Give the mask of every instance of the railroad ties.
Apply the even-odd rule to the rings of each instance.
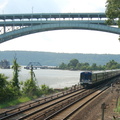
[[[1,117],[0,118],[1,120],[14,119],[21,120],[26,119],[43,120],[68,120],[66,119],[74,120],[75,114],[80,116],[78,117],[81,117],[82,113],[82,111],[81,110],[92,101],[96,99],[97,99],[97,97],[105,93],[103,92],[110,88],[111,87],[111,83],[108,84],[110,85],[105,85],[97,87],[93,89],[81,89],[81,87],[80,85],[76,85],[72,87],[65,91],[63,91],[54,95],[49,96],[39,100],[34,101],[34,102],[18,108],[11,110],[5,112],[0,114]],[[79,114],[80,112],[81,114]]]

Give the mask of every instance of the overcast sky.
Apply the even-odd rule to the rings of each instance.
[[[65,53],[88,53],[109,54],[120,54],[120,43],[118,39],[118,35],[110,33],[96,31],[86,30],[54,30],[56,31],[52,31],[42,32],[25,36],[14,39],[0,44],[0,51],[7,50],[18,50],[37,51],[60,52]],[[54,12],[61,13],[71,13],[100,12],[105,12],[105,6],[106,0],[0,0],[0,14],[10,14],[31,13],[56,13]]]

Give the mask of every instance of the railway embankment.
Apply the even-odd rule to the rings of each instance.
[[[117,104],[119,99],[120,80],[120,78],[115,78],[114,81],[117,81],[109,87],[104,91],[105,88],[99,89],[93,93],[93,95],[98,93],[101,92],[97,97],[96,97],[86,104],[84,102],[88,99],[93,96],[86,96],[88,90],[88,92],[92,91],[91,89],[85,90],[85,91],[76,86],[70,89],[65,92],[61,91],[60,93],[56,94],[53,96],[48,96],[44,99],[43,97],[43,100],[36,100],[24,107],[27,111],[28,107],[27,109],[28,106],[30,110],[31,108],[31,113],[29,109],[28,112],[29,113],[23,111],[25,115],[25,113],[27,117],[34,111],[38,112],[38,110],[35,107],[40,107],[41,111],[42,112],[37,115],[39,115],[38,117],[40,116],[44,118],[49,112],[51,116],[52,113],[51,112],[52,109],[57,112],[61,110],[55,110],[57,109],[65,106],[66,103],[67,107],[69,103],[70,104],[75,101],[77,101],[85,95],[85,96],[87,97],[79,102],[74,102],[76,103],[75,106],[77,105],[77,107],[82,105],[82,107],[80,109],[76,109],[79,110],[69,118],[71,120],[101,120],[102,116],[104,117],[104,120],[114,120],[115,117],[118,120],[119,116],[120,116],[116,109]],[[24,108],[19,108],[12,112],[16,114],[18,114],[18,111],[22,112],[23,109]],[[69,112],[70,115],[70,111],[75,107],[70,106],[72,107],[68,108],[69,110],[66,109],[65,112]],[[44,104],[51,107],[48,111],[48,107],[45,107]],[[7,113],[7,115],[11,115],[11,112],[13,111],[11,111]],[[26,116],[22,116],[24,114],[21,114],[21,117],[20,119]],[[40,106],[37,106],[37,104],[41,104]],[[42,110],[44,108],[45,111],[42,111]],[[61,115],[60,113],[60,116],[62,116],[65,114]],[[83,104],[85,105],[83,107],[82,103]],[[49,99],[53,99],[52,101]],[[42,104],[43,104],[43,108],[42,108]],[[105,87],[107,87],[106,84]],[[103,92],[100,91],[104,90],[103,91]],[[57,118],[59,116],[58,114]],[[79,91],[82,90],[81,92]],[[42,103],[40,102],[44,102]],[[61,103],[62,101],[62,105]],[[54,103],[54,107],[53,105]],[[39,109],[39,113],[40,111]],[[43,115],[45,114],[45,116]],[[37,118],[35,119],[37,120]],[[60,104],[57,104],[58,103]],[[48,104],[50,105],[47,105]],[[33,110],[32,109],[33,107]],[[35,108],[35,111],[34,109]],[[53,118],[54,120],[54,117]]]
[[[104,118],[104,120],[119,120],[120,118],[120,111],[117,110],[120,108],[119,100],[120,102],[120,76],[118,79],[117,77],[117,82],[113,84],[110,88],[101,95],[100,95],[96,98],[94,99],[81,110],[76,113],[73,118],[73,120],[101,120],[103,116]],[[116,108],[119,107],[118,109]]]

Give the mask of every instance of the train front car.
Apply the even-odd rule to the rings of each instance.
[[[89,87],[92,83],[92,72],[81,72],[80,75],[80,84],[85,88]]]
[[[80,75],[80,84],[85,88],[89,88],[99,85],[103,83],[111,80],[116,77],[120,76],[120,70],[106,70],[108,71],[104,71],[92,72],[94,73],[90,72],[81,72]]]

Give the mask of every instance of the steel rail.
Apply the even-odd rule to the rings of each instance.
[[[84,106],[92,100],[102,93],[110,87],[111,86],[107,86],[104,90],[100,91],[98,94],[91,98],[81,105],[76,109],[67,115],[63,118],[62,119],[62,120],[66,120],[78,110]],[[43,120],[49,120],[56,116],[57,115],[62,112],[66,109],[70,107],[80,101],[82,99],[77,99],[79,100],[74,101],[61,109],[58,111],[57,111],[46,118]],[[97,91],[92,91],[94,92],[90,93],[90,95],[96,92]],[[87,94],[83,99],[89,96]],[[40,117],[37,117],[33,120],[36,120]],[[100,89],[99,87],[98,91]]]
[[[35,114],[40,112],[51,107],[53,107],[53,106],[58,104],[68,99],[72,99],[70,98],[73,97],[82,93],[88,90],[84,90],[82,91],[81,91],[77,93],[73,94],[75,95],[70,95],[69,97],[65,96],[67,97],[61,100],[58,100],[58,101],[51,104],[43,108],[37,110],[24,116],[17,119],[18,120],[22,120],[27,118],[33,115],[35,115]]]
[[[89,95],[95,92],[96,90],[97,88],[98,90],[99,85],[98,88],[97,86],[95,90],[95,87],[94,90],[90,91],[87,92],[89,93],[85,93],[78,95],[80,94],[76,94],[73,96],[69,96],[69,97],[59,101],[50,105],[49,105],[46,107],[42,109],[39,109],[22,117],[20,118],[18,118],[18,120],[29,119],[29,116],[31,118],[32,116],[32,119],[37,120],[37,117],[39,119],[42,115],[44,118],[44,119],[49,116],[49,115],[46,115],[50,113],[50,115],[53,114],[54,114],[56,110],[55,111],[56,107],[58,112],[59,111],[58,108],[62,106],[62,107],[67,105],[65,104],[68,103],[66,104],[71,103],[74,101],[78,101],[76,100],[80,99],[78,100],[82,99],[81,100],[88,96]],[[49,110],[48,110],[41,114],[42,113],[38,113],[46,109],[47,108],[49,108]],[[61,102],[65,101],[64,104]],[[60,105],[57,104],[60,103]],[[35,115],[38,114],[40,115]],[[53,107],[54,105],[54,109]]]
[[[0,120],[3,120],[9,118],[11,116],[19,114],[23,112],[34,108],[47,103],[52,101],[63,97],[67,95],[69,95],[76,92],[80,90],[84,90],[83,91],[85,90],[83,89],[77,88],[79,89],[73,89],[68,91],[62,92],[53,96],[47,97],[40,100],[38,100],[36,101],[23,106],[16,108],[10,110],[2,113],[1,112],[0,117],[1,115]],[[41,102],[42,101],[44,102]]]
[[[34,120],[39,119],[41,116],[48,116],[46,114],[48,114],[50,112],[51,113],[51,111],[54,111],[55,112],[54,108],[59,108],[59,106],[66,106],[66,105],[63,105],[69,102],[71,103],[71,101],[73,101],[74,99],[78,99],[78,98],[82,100],[84,98],[89,95],[88,94],[90,94],[97,90],[95,90],[93,91],[93,90],[88,90],[88,92],[84,93],[81,95],[80,94],[76,94],[74,96],[71,97],[71,96],[63,100],[60,101],[60,102],[55,103],[57,104],[62,102],[65,101],[64,104],[63,103],[57,106],[56,106],[55,107],[51,109],[51,107],[50,110],[45,111],[45,113],[41,114],[36,117],[31,118],[34,119]],[[19,119],[18,120],[23,120],[23,119],[27,119],[32,116],[35,115],[36,113],[39,113],[41,110],[38,110],[27,115],[26,115],[24,117],[22,117]],[[55,105],[55,104],[53,104],[49,106],[50,107],[52,106]],[[69,100],[68,98],[70,98]],[[67,100],[67,102],[65,100]],[[80,96],[82,96],[80,97]],[[72,97],[74,97],[72,98]],[[52,113],[52,114],[54,114]],[[92,91],[92,92],[91,92]],[[58,111],[58,110],[57,110]]]
[[[6,116],[10,114],[12,112],[16,111],[16,110],[18,111],[16,112],[21,111],[25,108],[23,107],[28,107],[28,108],[32,106],[35,106],[33,105],[37,103],[40,104],[46,104],[44,103],[48,102],[52,100],[55,100],[56,99],[64,96],[67,95],[71,94],[75,92],[83,89],[82,87],[82,89],[78,87],[77,89],[72,89],[72,88],[69,90],[64,91],[54,95],[48,97],[42,98],[44,99],[37,100],[33,102],[27,104],[16,108],[14,108],[10,110],[8,110],[4,112],[0,113],[0,119],[2,115],[3,116]],[[42,103],[42,101],[43,101],[43,102]]]

